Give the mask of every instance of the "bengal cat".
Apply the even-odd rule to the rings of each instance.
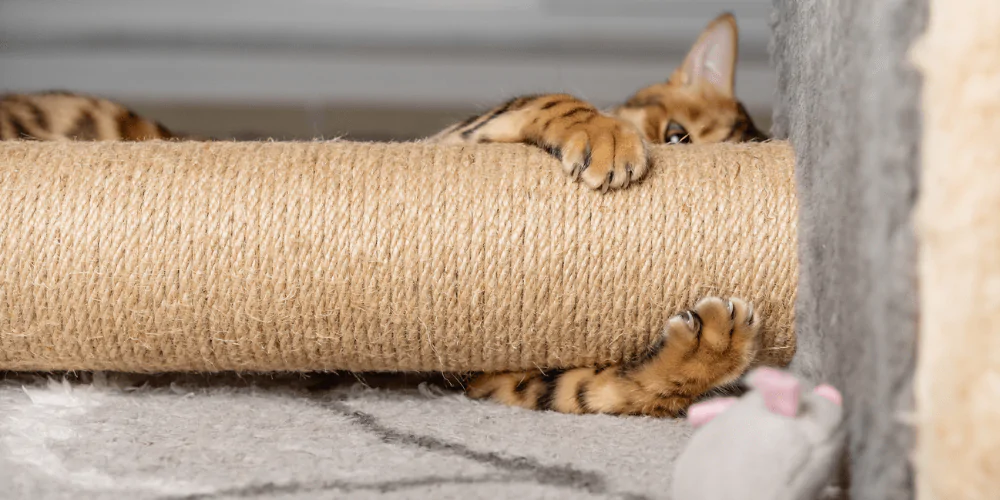
[[[426,140],[438,143],[522,143],[540,147],[560,160],[566,173],[594,190],[618,189],[642,178],[649,168],[646,145],[752,141],[765,139],[734,94],[738,31],[734,17],[726,13],[709,23],[668,81],[640,89],[623,104],[604,112],[587,102],[567,94],[544,94],[518,97],[452,126]],[[738,379],[756,355],[759,324],[750,305],[738,299],[707,298],[669,321],[658,343],[643,358],[621,365],[560,370],[480,374],[467,386],[467,395],[531,409],[547,409],[571,413],[597,413],[675,416],[704,393]],[[119,104],[99,98],[61,92],[7,95],[0,98],[0,140],[144,140],[179,138],[161,124],[139,116]]]

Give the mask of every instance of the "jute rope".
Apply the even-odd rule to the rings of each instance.
[[[453,146],[351,143],[9,143],[0,144],[0,369],[25,370],[85,369],[138,371],[191,370],[501,370],[616,362],[639,355],[656,336],[668,317],[705,295],[740,296],[754,301],[767,326],[763,363],[787,363],[794,350],[792,307],[797,281],[793,155],[786,143],[655,148],[650,177],[624,191],[599,195],[569,181],[551,157],[532,148],[516,145]]]

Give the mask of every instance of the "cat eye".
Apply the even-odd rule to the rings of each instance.
[[[664,144],[677,144],[690,143],[690,136],[684,127],[672,120],[667,126],[664,136]]]

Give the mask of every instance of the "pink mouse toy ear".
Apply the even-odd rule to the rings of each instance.
[[[707,423],[723,412],[737,402],[738,398],[732,397],[719,397],[697,403],[689,407],[687,413],[687,419],[690,424],[697,428]]]
[[[841,407],[843,398],[841,393],[834,387],[828,384],[823,384],[816,387],[813,392]]]
[[[799,410],[801,390],[801,384],[799,380],[790,374],[780,370],[765,367],[754,370],[747,378],[748,384],[761,392],[766,406],[774,413],[788,417],[795,417]]]

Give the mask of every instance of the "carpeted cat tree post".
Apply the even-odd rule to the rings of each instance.
[[[1000,493],[1000,388],[998,384],[1000,341],[996,318],[1000,315],[1000,221],[1000,36],[1000,4],[991,0],[961,2],[929,1],[914,0],[825,3],[777,0],[774,52],[780,84],[776,124],[778,135],[789,137],[796,149],[800,208],[800,284],[797,315],[799,351],[792,367],[800,373],[830,381],[843,389],[849,425],[849,496],[854,499],[990,499]]]
[[[921,146],[920,75],[907,56],[913,41],[925,30],[926,0],[826,2],[775,0],[773,58],[779,78],[774,133],[789,138],[796,149],[801,269],[796,325],[800,345],[791,369],[812,379],[828,381],[843,390],[849,430],[849,492],[851,499],[893,500],[913,497],[911,462],[913,431],[908,422],[913,413],[912,384],[918,336],[917,244],[911,217],[917,196]]]

